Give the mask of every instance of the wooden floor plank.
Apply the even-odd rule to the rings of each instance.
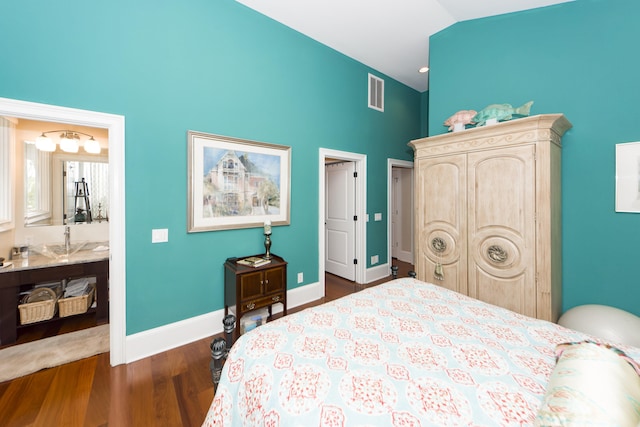
[[[199,340],[199,345],[196,346],[193,351],[184,354],[185,358],[185,362],[189,368],[172,378],[181,414],[183,425],[198,425],[203,421],[193,417],[193,414],[201,414],[203,409],[207,409],[213,397],[213,391],[211,388],[210,372],[208,366],[210,360],[209,339]],[[209,391],[206,394],[209,399],[206,408],[203,408],[200,398],[202,391]]]
[[[43,371],[0,384],[0,426],[5,427],[28,427],[75,426],[98,427],[157,426],[200,426],[205,417],[214,395],[209,369],[210,353],[210,343],[216,337],[210,337],[125,365],[109,367],[109,352]],[[363,286],[327,273],[325,277],[325,298],[290,310],[290,314],[304,309],[389,280],[391,276]],[[73,321],[73,315],[68,321],[54,322],[44,329],[28,328],[21,330],[23,342],[73,329],[94,322],[90,315]],[[396,262],[399,267],[399,277],[406,276],[412,265],[405,263]]]
[[[56,375],[44,398],[38,415],[34,422],[35,425],[62,425],[70,427],[80,427],[84,425],[85,415],[89,409],[88,404],[96,363],[96,358],[92,357],[56,367]]]
[[[87,406],[92,409],[86,413],[85,423],[85,427],[96,427],[106,425],[109,420],[111,401],[110,388],[111,390],[111,368],[109,362],[109,353],[104,353],[96,356],[96,363],[95,372],[93,380],[93,385]]]
[[[126,426],[133,425],[131,422],[131,412],[129,409],[129,402],[128,369],[126,365],[120,365],[110,369],[109,382],[110,387],[109,392],[109,412],[108,421],[111,426]]]
[[[3,419],[3,425],[10,427],[16,426],[16,427],[32,425],[35,421],[40,411],[44,399],[55,378],[57,372],[55,368],[51,368],[8,382],[9,386],[6,391],[0,398],[0,413]]]
[[[180,374],[173,377],[174,386],[178,400],[178,405],[180,409],[182,422],[183,426],[197,426],[201,424],[202,420],[199,415],[193,414],[201,414],[207,411],[213,397],[213,392],[208,365],[210,358],[210,354],[208,340],[201,340],[201,345],[198,346],[196,351],[186,354],[190,368]],[[204,403],[201,399],[205,399]]]
[[[155,421],[154,425],[161,426],[176,426],[181,425],[181,415],[174,387],[173,378],[173,368],[171,363],[172,355],[178,352],[165,352],[151,357],[151,366],[153,382],[153,395],[155,415]]]
[[[129,416],[131,420],[131,425],[136,426],[140,426],[155,425],[155,408],[151,362],[151,358],[146,358],[127,365],[127,382],[129,383],[128,394],[128,398]]]

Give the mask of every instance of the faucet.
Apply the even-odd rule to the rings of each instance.
[[[67,226],[65,226],[64,237],[65,235],[65,251],[68,252],[69,252],[71,246],[70,239],[70,228],[67,224]]]

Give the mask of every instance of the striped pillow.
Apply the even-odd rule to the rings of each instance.
[[[623,426],[636,427],[640,425],[640,366],[620,350],[606,345],[585,341],[586,342],[561,344],[557,348],[557,363],[550,377],[542,404],[537,414],[535,426]]]

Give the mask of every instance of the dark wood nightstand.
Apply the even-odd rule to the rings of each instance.
[[[287,262],[279,256],[271,254],[271,262],[261,267],[252,267],[239,264],[235,261],[245,258],[229,259],[225,262],[225,317],[229,312],[229,308],[235,306],[234,313],[236,317],[236,336],[240,336],[240,320],[247,312],[261,308],[268,307],[270,321],[272,314],[272,305],[276,303],[283,303],[283,315],[287,314],[286,296],[287,292]],[[253,255],[259,257],[262,255]]]

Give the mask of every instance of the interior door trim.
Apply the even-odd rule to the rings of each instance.
[[[359,264],[356,264],[355,279],[356,283],[362,284],[366,283],[366,218],[367,156],[363,154],[320,148],[319,147],[319,207],[318,240],[319,244],[318,261],[319,268],[318,275],[321,291],[324,297],[325,279],[324,281],[325,269],[325,238],[324,233],[325,229],[324,225],[325,221],[325,197],[326,193],[325,184],[325,161],[329,158],[355,162],[355,168],[358,178],[356,181],[356,214],[359,219],[356,223],[355,248],[355,254]]]
[[[407,161],[388,158],[387,161],[387,233],[388,253],[387,262],[390,267],[392,264],[392,243],[391,229],[392,225],[391,221],[392,203],[392,189],[393,185],[392,180],[392,173],[393,167],[397,167],[413,169],[415,164],[411,161]],[[413,242],[414,231],[414,227],[413,223],[415,220],[413,212],[414,208],[413,204],[409,208],[412,213],[411,235],[412,237],[412,252],[414,260],[413,262],[415,265],[415,242]],[[414,184],[412,181],[411,186],[411,193],[414,194]],[[416,177],[412,177],[414,181]]]
[[[110,181],[109,194],[109,235],[110,257],[109,270],[110,292],[109,317],[110,341],[110,363],[112,367],[126,362],[126,297],[125,192],[124,158],[125,148],[125,116],[118,115],[5,98],[0,98],[0,115],[26,119],[48,121],[108,129]]]

